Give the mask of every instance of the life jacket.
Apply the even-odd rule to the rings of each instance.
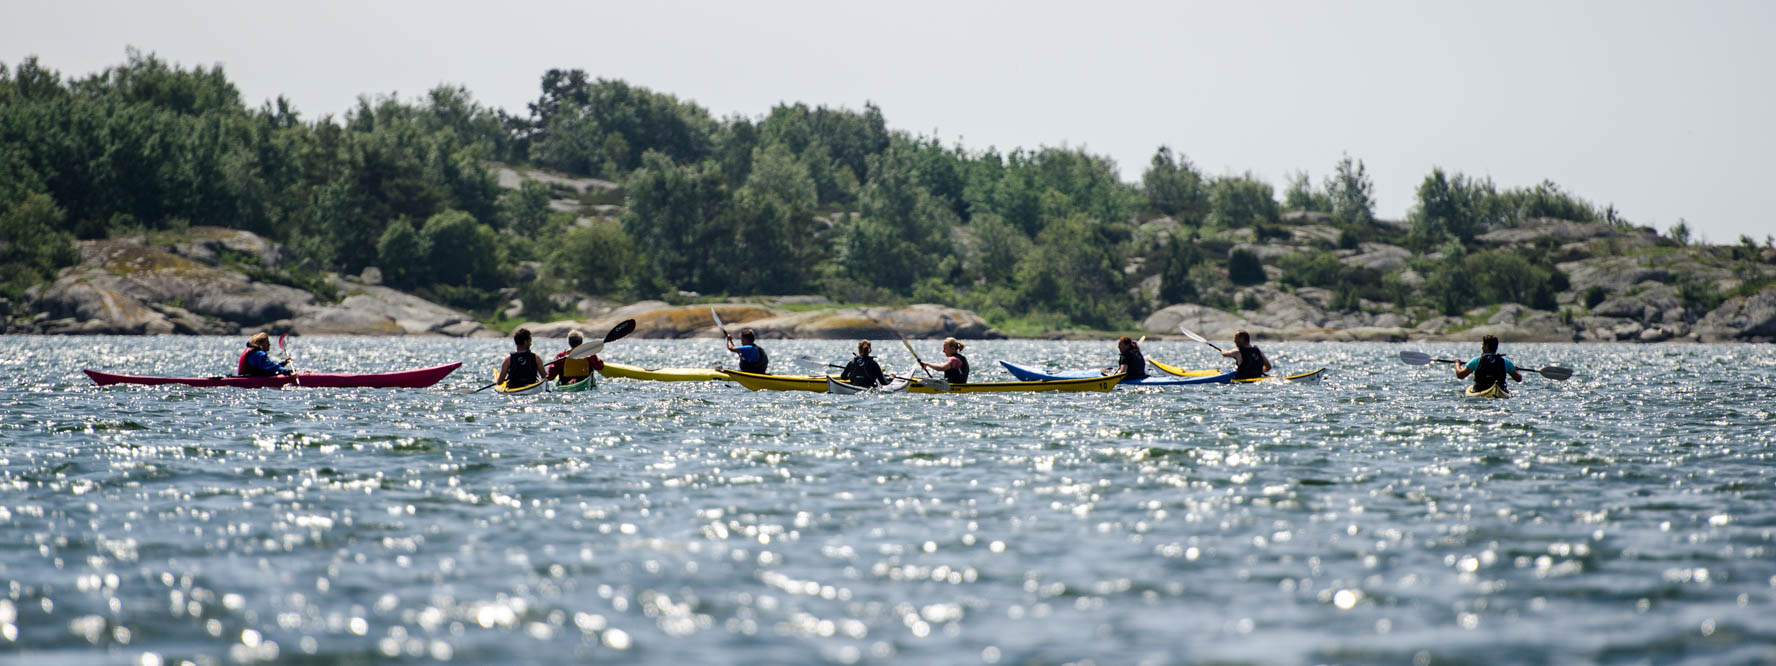
[[[1239,360],[1235,372],[1235,379],[1250,379],[1264,376],[1264,370],[1265,358],[1260,349],[1255,345],[1239,349]]]
[[[1125,352],[1119,352],[1119,364],[1126,367],[1126,374],[1123,381],[1145,379],[1148,375],[1145,369],[1146,362],[1142,353],[1138,349]]]
[[[533,352],[527,351],[520,351],[509,354],[506,387],[516,388],[529,386],[538,382],[541,377],[537,356]]]
[[[881,370],[879,364],[870,356],[855,356],[841,373],[840,380],[856,385],[871,387],[884,385],[888,383]]]
[[[249,346],[240,356],[237,363],[237,376],[274,376],[279,373],[271,372],[267,372],[261,369],[251,366],[248,362],[248,358],[255,352],[260,351],[253,347]]]
[[[578,358],[564,358],[559,361],[560,365],[559,374],[560,379],[564,384],[580,380],[590,376],[593,367],[590,359]]]
[[[952,384],[956,384],[967,383],[970,370],[969,364],[967,358],[959,352],[951,357],[961,360],[958,368],[944,369],[944,377],[946,381]]]
[[[739,348],[751,347],[756,352],[757,356],[755,361],[748,361],[742,354],[739,366],[740,371],[759,374],[767,374],[769,360],[767,355],[763,349],[755,344],[750,345],[743,345]]]
[[[1508,374],[1504,356],[1496,353],[1483,353],[1480,357],[1474,374],[1475,378],[1474,388],[1476,392],[1488,390],[1495,385],[1503,385]]]

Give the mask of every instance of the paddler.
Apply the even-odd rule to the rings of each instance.
[[[1119,374],[1125,375],[1123,381],[1145,379],[1148,375],[1145,369],[1146,361],[1136,342],[1127,336],[1122,336],[1118,341],[1119,365],[1113,370],[1103,370],[1104,375]]]
[[[1235,349],[1221,352],[1223,357],[1237,359],[1238,364],[1235,370],[1234,379],[1250,379],[1266,376],[1271,370],[1271,364],[1261,349],[1251,343],[1250,334],[1244,330],[1238,330],[1234,336]]]
[[[953,337],[943,340],[942,349],[947,358],[944,363],[938,364],[921,362],[922,367],[931,370],[939,370],[943,372],[944,378],[949,384],[958,384],[967,383],[970,370],[968,360],[960,353],[964,346],[962,342]]]
[[[768,356],[763,349],[756,345],[756,336],[754,330],[748,327],[740,332],[741,344],[736,346],[731,337],[725,336],[728,351],[737,354],[740,359],[739,370],[743,372],[762,374],[768,374]]]
[[[503,363],[496,379],[496,384],[504,384],[513,388],[529,386],[541,381],[543,369],[540,358],[530,350],[533,334],[526,328],[521,327],[515,331],[513,338],[516,348]]]
[[[885,386],[890,383],[890,379],[885,376],[877,361],[871,356],[872,344],[869,340],[859,340],[856,354],[843,370],[839,379],[854,385],[869,387]]]
[[[275,376],[293,374],[288,367],[290,360],[287,356],[282,362],[272,362],[268,353],[271,343],[267,332],[258,332],[249,339],[246,350],[240,355],[237,365],[237,375],[247,377]]]
[[[595,354],[585,359],[585,364],[565,362],[567,355],[584,342],[584,335],[577,329],[571,331],[567,337],[568,349],[557,354],[548,365],[547,376],[551,379],[557,379],[563,384],[573,383],[586,378],[591,372],[603,369],[605,363]]]
[[[1476,377],[1472,392],[1481,393],[1496,385],[1505,390],[1504,380],[1507,376],[1519,383],[1524,380],[1513,362],[1498,352],[1499,342],[1497,336],[1487,335],[1482,338],[1482,354],[1457,367],[1455,376],[1459,379],[1465,379],[1470,375]]]

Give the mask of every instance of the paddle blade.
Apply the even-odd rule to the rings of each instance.
[[[1398,356],[1402,362],[1408,365],[1420,366],[1429,365],[1432,361],[1431,357],[1426,353],[1414,351],[1401,351]]]
[[[1546,378],[1559,381],[1563,381],[1569,379],[1573,374],[1573,370],[1569,368],[1554,366],[1548,366],[1536,371]]]
[[[726,336],[725,326],[713,306],[711,306],[710,310],[715,326]]]
[[[1195,341],[1205,343],[1210,343],[1207,339],[1200,335],[1181,325],[1179,331],[1187,337]]]
[[[575,347],[566,354],[565,358],[580,359],[587,358],[600,352],[605,345],[604,341],[589,341]]]
[[[610,342],[627,336],[634,331],[636,327],[636,323],[634,319],[626,319],[612,328],[603,339],[604,342]]]
[[[911,380],[916,382],[937,392],[944,393],[950,392],[952,386],[945,380],[932,378],[920,379],[915,379]]]
[[[795,365],[804,369],[816,371],[823,371],[828,367],[834,367],[824,361],[805,355],[792,358],[791,362]]]

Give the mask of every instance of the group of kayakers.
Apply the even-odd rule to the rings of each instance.
[[[546,365],[541,361],[539,356],[531,351],[532,333],[526,328],[521,327],[514,332],[513,339],[515,350],[503,361],[495,383],[516,387],[530,386],[544,380],[557,380],[564,384],[583,380],[604,367],[603,361],[595,353],[584,360],[568,358],[570,352],[584,343],[584,334],[578,330],[571,330],[567,338],[568,349],[561,351]],[[586,363],[575,362],[582,360]]]
[[[512,335],[515,348],[502,363],[496,383],[522,387],[548,379],[568,383],[583,380],[605,365],[595,353],[585,360],[568,358],[569,352],[584,343],[584,334],[574,329],[567,337],[568,347],[546,364],[531,350],[532,334],[527,328],[520,328]],[[1456,368],[1457,379],[1475,376],[1474,392],[1486,391],[1503,384],[1507,377],[1519,383],[1524,380],[1513,362],[1498,352],[1499,339],[1489,334],[1482,339],[1482,353]],[[262,332],[252,335],[237,362],[238,376],[271,376],[292,374],[290,357],[286,355],[282,361],[271,361],[269,334]],[[1239,330],[1234,337],[1235,348],[1221,351],[1223,357],[1236,360],[1234,379],[1266,377],[1273,367],[1262,350],[1251,342],[1250,332]],[[886,374],[873,356],[870,340],[859,340],[854,357],[842,370],[839,380],[862,386],[887,386],[894,376]],[[941,372],[944,380],[952,384],[967,383],[970,372],[969,360],[962,353],[964,342],[950,336],[942,342],[943,363],[918,362],[923,370]],[[754,329],[741,329],[739,345],[725,335],[727,350],[739,356],[739,371],[768,374],[769,356],[757,343]],[[1117,339],[1118,365],[1101,371],[1106,375],[1123,373],[1125,380],[1147,378],[1146,361],[1137,341],[1125,336]]]

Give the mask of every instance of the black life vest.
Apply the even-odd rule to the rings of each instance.
[[[961,360],[958,368],[944,369],[944,377],[947,382],[954,384],[967,383],[970,370],[970,368],[967,358],[958,352],[951,357]]]
[[[529,386],[538,382],[541,377],[538,358],[533,352],[527,351],[522,351],[509,354],[506,386],[513,388]]]
[[[1123,381],[1145,379],[1148,375],[1145,369],[1146,362],[1142,353],[1138,349],[1119,353],[1119,364],[1125,367],[1126,373]]]
[[[1235,379],[1244,379],[1255,378],[1264,376],[1265,357],[1257,345],[1238,349],[1240,355],[1238,364],[1235,371]]]
[[[759,374],[766,374],[768,370],[769,359],[765,351],[755,343],[751,345],[757,353],[757,360],[754,362],[748,362],[742,355],[739,367],[740,371]]]
[[[856,385],[869,387],[887,385],[889,382],[883,374],[878,363],[871,356],[856,356],[846,367],[841,374],[840,380]]]
[[[1475,374],[1474,390],[1478,392],[1487,390],[1496,385],[1504,385],[1505,380],[1508,373],[1503,355],[1492,353],[1483,353],[1479,358]]]

